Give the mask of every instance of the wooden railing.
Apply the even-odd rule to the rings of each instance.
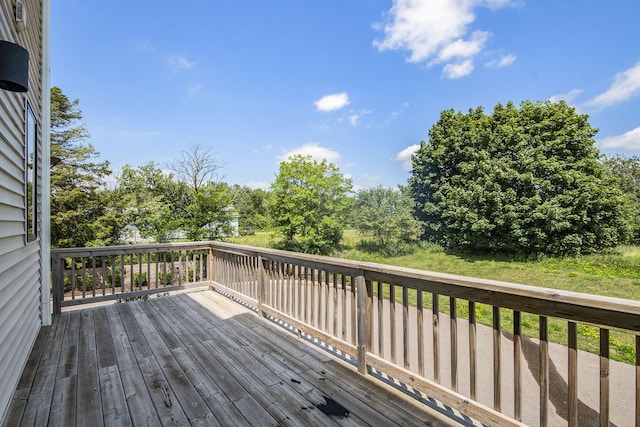
[[[559,422],[569,425],[609,425],[609,421],[640,425],[640,302],[375,264],[207,241],[199,244],[159,245],[53,250],[54,298],[57,307],[102,299],[122,298],[204,284],[254,308],[261,315],[275,319],[303,335],[352,358],[360,373],[386,376],[445,404],[449,408],[491,425],[551,425]],[[614,334],[627,336],[632,354],[630,364],[609,360]],[[579,349],[585,335],[596,341],[593,355]],[[111,272],[119,269],[128,277],[117,290]],[[158,280],[167,263],[174,275],[168,285]],[[134,279],[136,271],[141,278],[143,270],[149,272],[145,287]],[[484,313],[489,320],[487,326],[478,321],[478,314]],[[92,291],[83,284],[92,276]],[[63,293],[62,281],[67,280],[67,293]],[[197,279],[185,271],[199,271]]]
[[[111,300],[123,300],[129,298],[143,297],[153,294],[206,285],[210,282],[209,265],[211,246],[205,243],[193,243],[100,247],[52,249],[52,289],[54,314],[60,314],[62,307]]]

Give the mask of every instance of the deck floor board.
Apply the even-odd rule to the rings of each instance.
[[[56,317],[52,326],[41,332],[13,400],[4,425],[145,425],[235,425],[346,426],[375,425],[453,425],[457,424],[423,404],[377,381],[361,375],[352,367],[274,324],[260,318],[253,312],[213,291],[197,290],[182,294],[68,312]],[[328,398],[344,406],[351,413],[346,417],[327,414],[318,408]]]

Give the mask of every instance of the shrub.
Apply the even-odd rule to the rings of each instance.
[[[193,268],[188,268],[186,272],[183,276],[187,282],[194,282],[200,280],[200,276],[199,271]]]
[[[72,286],[72,278],[68,276],[65,276],[63,281],[64,285],[64,292],[71,292]],[[83,279],[81,274],[77,274],[75,280],[75,289],[78,291],[82,291],[83,283]],[[90,274],[85,277],[86,284],[85,285],[85,291],[89,291],[93,290],[93,278]]]
[[[170,271],[160,271],[158,275],[158,282],[162,285],[169,285],[173,283],[172,276],[172,272]]]
[[[133,278],[133,285],[141,287],[141,286],[148,285],[147,274],[146,272],[142,272],[140,275],[140,272],[135,272]]]

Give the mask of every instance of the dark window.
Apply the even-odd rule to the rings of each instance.
[[[26,223],[27,241],[35,240],[38,234],[38,217],[37,213],[38,205],[37,201],[38,199],[37,146],[37,124],[36,117],[30,105],[27,102],[26,115],[26,132],[25,155],[26,163],[25,167],[26,175]]]

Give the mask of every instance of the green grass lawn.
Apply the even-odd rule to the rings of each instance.
[[[384,257],[375,253],[361,251],[356,248],[357,244],[363,238],[354,230],[345,230],[341,244],[341,249],[333,256],[362,261],[375,262],[398,266],[530,285],[623,298],[640,300],[640,247],[630,246],[622,246],[610,252],[577,257],[559,258],[544,258],[537,260],[516,260],[504,256],[488,255],[484,256],[476,255],[449,253],[434,245],[424,245],[408,256]],[[273,235],[270,231],[231,239],[230,242],[259,247],[268,247]]]
[[[557,289],[630,299],[640,300],[640,247],[623,246],[609,252],[577,257],[557,258],[543,258],[536,260],[517,260],[503,256],[489,255],[484,256],[454,253],[450,253],[435,245],[423,245],[409,255],[393,257],[384,257],[376,253],[366,252],[357,249],[357,243],[363,238],[354,230],[347,230],[344,234],[340,249],[334,256],[350,259],[406,267]],[[613,359],[631,362],[635,361],[634,337],[628,334],[611,332],[611,355]],[[598,351],[598,329],[585,325],[578,326],[580,348],[594,352]],[[554,342],[566,344],[567,322],[550,318],[549,327],[549,338]],[[235,243],[264,247],[269,245],[270,234],[257,234],[252,236],[244,236],[230,240]],[[538,335],[538,316],[523,314],[522,322],[524,334],[533,337]],[[476,313],[478,322],[489,325],[492,321],[491,307],[477,304]],[[513,315],[511,311],[504,309],[501,313],[501,327],[506,330],[512,330]],[[464,318],[468,316],[467,303],[457,305],[458,316]],[[440,307],[443,312],[449,313],[449,299],[441,296]],[[415,292],[410,296],[414,303],[416,298]]]

